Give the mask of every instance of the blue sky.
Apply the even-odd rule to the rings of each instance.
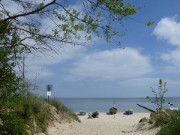
[[[52,53],[52,52],[45,56],[40,54],[37,56],[27,57],[25,62],[26,66],[26,77],[31,80],[35,81],[41,88],[45,90],[48,83],[53,85],[52,97],[141,97],[152,96],[151,87],[158,89],[158,81],[160,77],[167,82],[168,91],[165,96],[176,97],[180,97],[180,15],[180,0],[153,0],[149,1],[145,0],[134,0],[133,2],[137,7],[146,6],[138,11],[137,15],[132,17],[120,27],[116,28],[126,32],[126,35],[120,39],[122,45],[125,49],[120,48],[115,44],[116,38],[111,43],[107,43],[103,38],[101,39],[94,37],[93,40],[87,43],[86,47],[80,46],[65,45],[63,48],[59,49],[59,54]],[[66,6],[70,5],[78,10],[82,10],[81,1],[74,1],[73,4],[69,2]],[[154,26],[147,27],[143,24],[149,21],[153,21],[155,22]],[[44,27],[51,24],[47,20],[43,20],[43,25]],[[40,92],[40,94],[46,95],[46,92]]]

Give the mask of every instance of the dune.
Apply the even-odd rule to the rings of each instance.
[[[74,122],[61,122],[61,124],[58,120],[48,127],[48,134],[51,135],[112,135],[154,135],[158,132],[159,128],[150,128],[146,126],[140,126],[139,124],[139,120],[144,117],[149,118],[150,113],[135,113],[132,115],[125,115],[122,113],[118,113],[114,115],[108,115],[105,113],[100,113],[98,118],[88,119],[88,115],[87,114],[84,116],[79,116],[81,123],[73,121]],[[37,134],[40,135],[42,134]]]

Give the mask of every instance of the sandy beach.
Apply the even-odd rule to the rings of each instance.
[[[108,115],[105,113],[100,113],[99,116],[99,118],[88,119],[88,115],[87,114],[84,116],[79,116],[81,123],[77,122],[70,122],[72,123],[65,122],[61,122],[63,123],[56,122],[48,128],[48,134],[51,135],[112,135],[110,134],[117,135],[155,135],[159,129],[149,129],[148,127],[144,126],[140,128],[138,124],[140,119],[144,117],[149,118],[149,113],[135,113],[132,115],[123,115],[123,113],[118,113],[114,115]]]

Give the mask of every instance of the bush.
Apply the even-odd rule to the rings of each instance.
[[[22,135],[26,134],[26,132],[28,128],[26,125],[26,123],[24,119],[16,113],[12,112],[14,113],[8,113],[8,114],[6,113],[2,114],[2,112],[0,116],[3,121],[3,125],[0,125],[0,132],[1,130],[0,134],[5,134],[18,135]]]
[[[156,113],[152,116],[150,120],[154,121],[155,123],[154,127],[155,125],[155,127],[159,126],[162,127],[160,131],[156,134],[159,135],[179,135],[180,131],[180,110],[168,110],[170,109],[164,111],[160,111]]]
[[[179,135],[180,131],[180,127],[179,129],[180,125],[180,117],[175,117],[177,118],[172,118],[168,124],[162,127],[160,131],[159,131],[157,135]]]
[[[157,112],[160,111],[162,111],[163,107],[164,102],[165,104],[165,100],[164,96],[165,94],[168,90],[166,87],[167,82],[164,82],[164,84],[162,79],[159,79],[159,83],[158,90],[157,91],[151,87],[152,89],[152,91],[155,97],[153,98],[148,97],[150,96],[145,97],[148,99],[157,106],[156,107]]]
[[[152,117],[151,118],[152,121],[155,121],[154,127],[155,125],[155,127],[162,126],[168,123],[169,119],[169,118],[165,112],[161,111],[160,112],[154,113]]]

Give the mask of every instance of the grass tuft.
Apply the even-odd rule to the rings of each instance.
[[[51,105],[57,108],[58,112],[63,114],[65,118],[70,117],[77,121],[80,121],[77,115],[56,99],[51,99],[48,105],[46,98],[39,97],[29,93],[30,94],[24,95],[20,95],[12,100],[1,106],[0,107],[0,120],[2,121],[0,125],[0,134],[22,135],[29,134],[33,134],[36,132],[42,132],[47,133],[47,126],[48,120],[52,118],[53,117],[50,110],[50,105]]]
[[[78,114],[76,114],[71,110],[68,108],[63,104],[59,101],[56,99],[54,98],[50,100],[49,103],[50,104],[54,106],[54,108],[55,106],[57,110],[63,114],[65,114],[69,116],[73,119],[79,122],[80,122],[80,120],[77,115]]]
[[[155,125],[153,126],[158,127],[158,126],[162,127],[160,131],[156,134],[159,135],[179,135],[180,131],[180,110],[164,110],[166,111],[162,111],[154,114],[150,120],[151,120],[155,121]]]

